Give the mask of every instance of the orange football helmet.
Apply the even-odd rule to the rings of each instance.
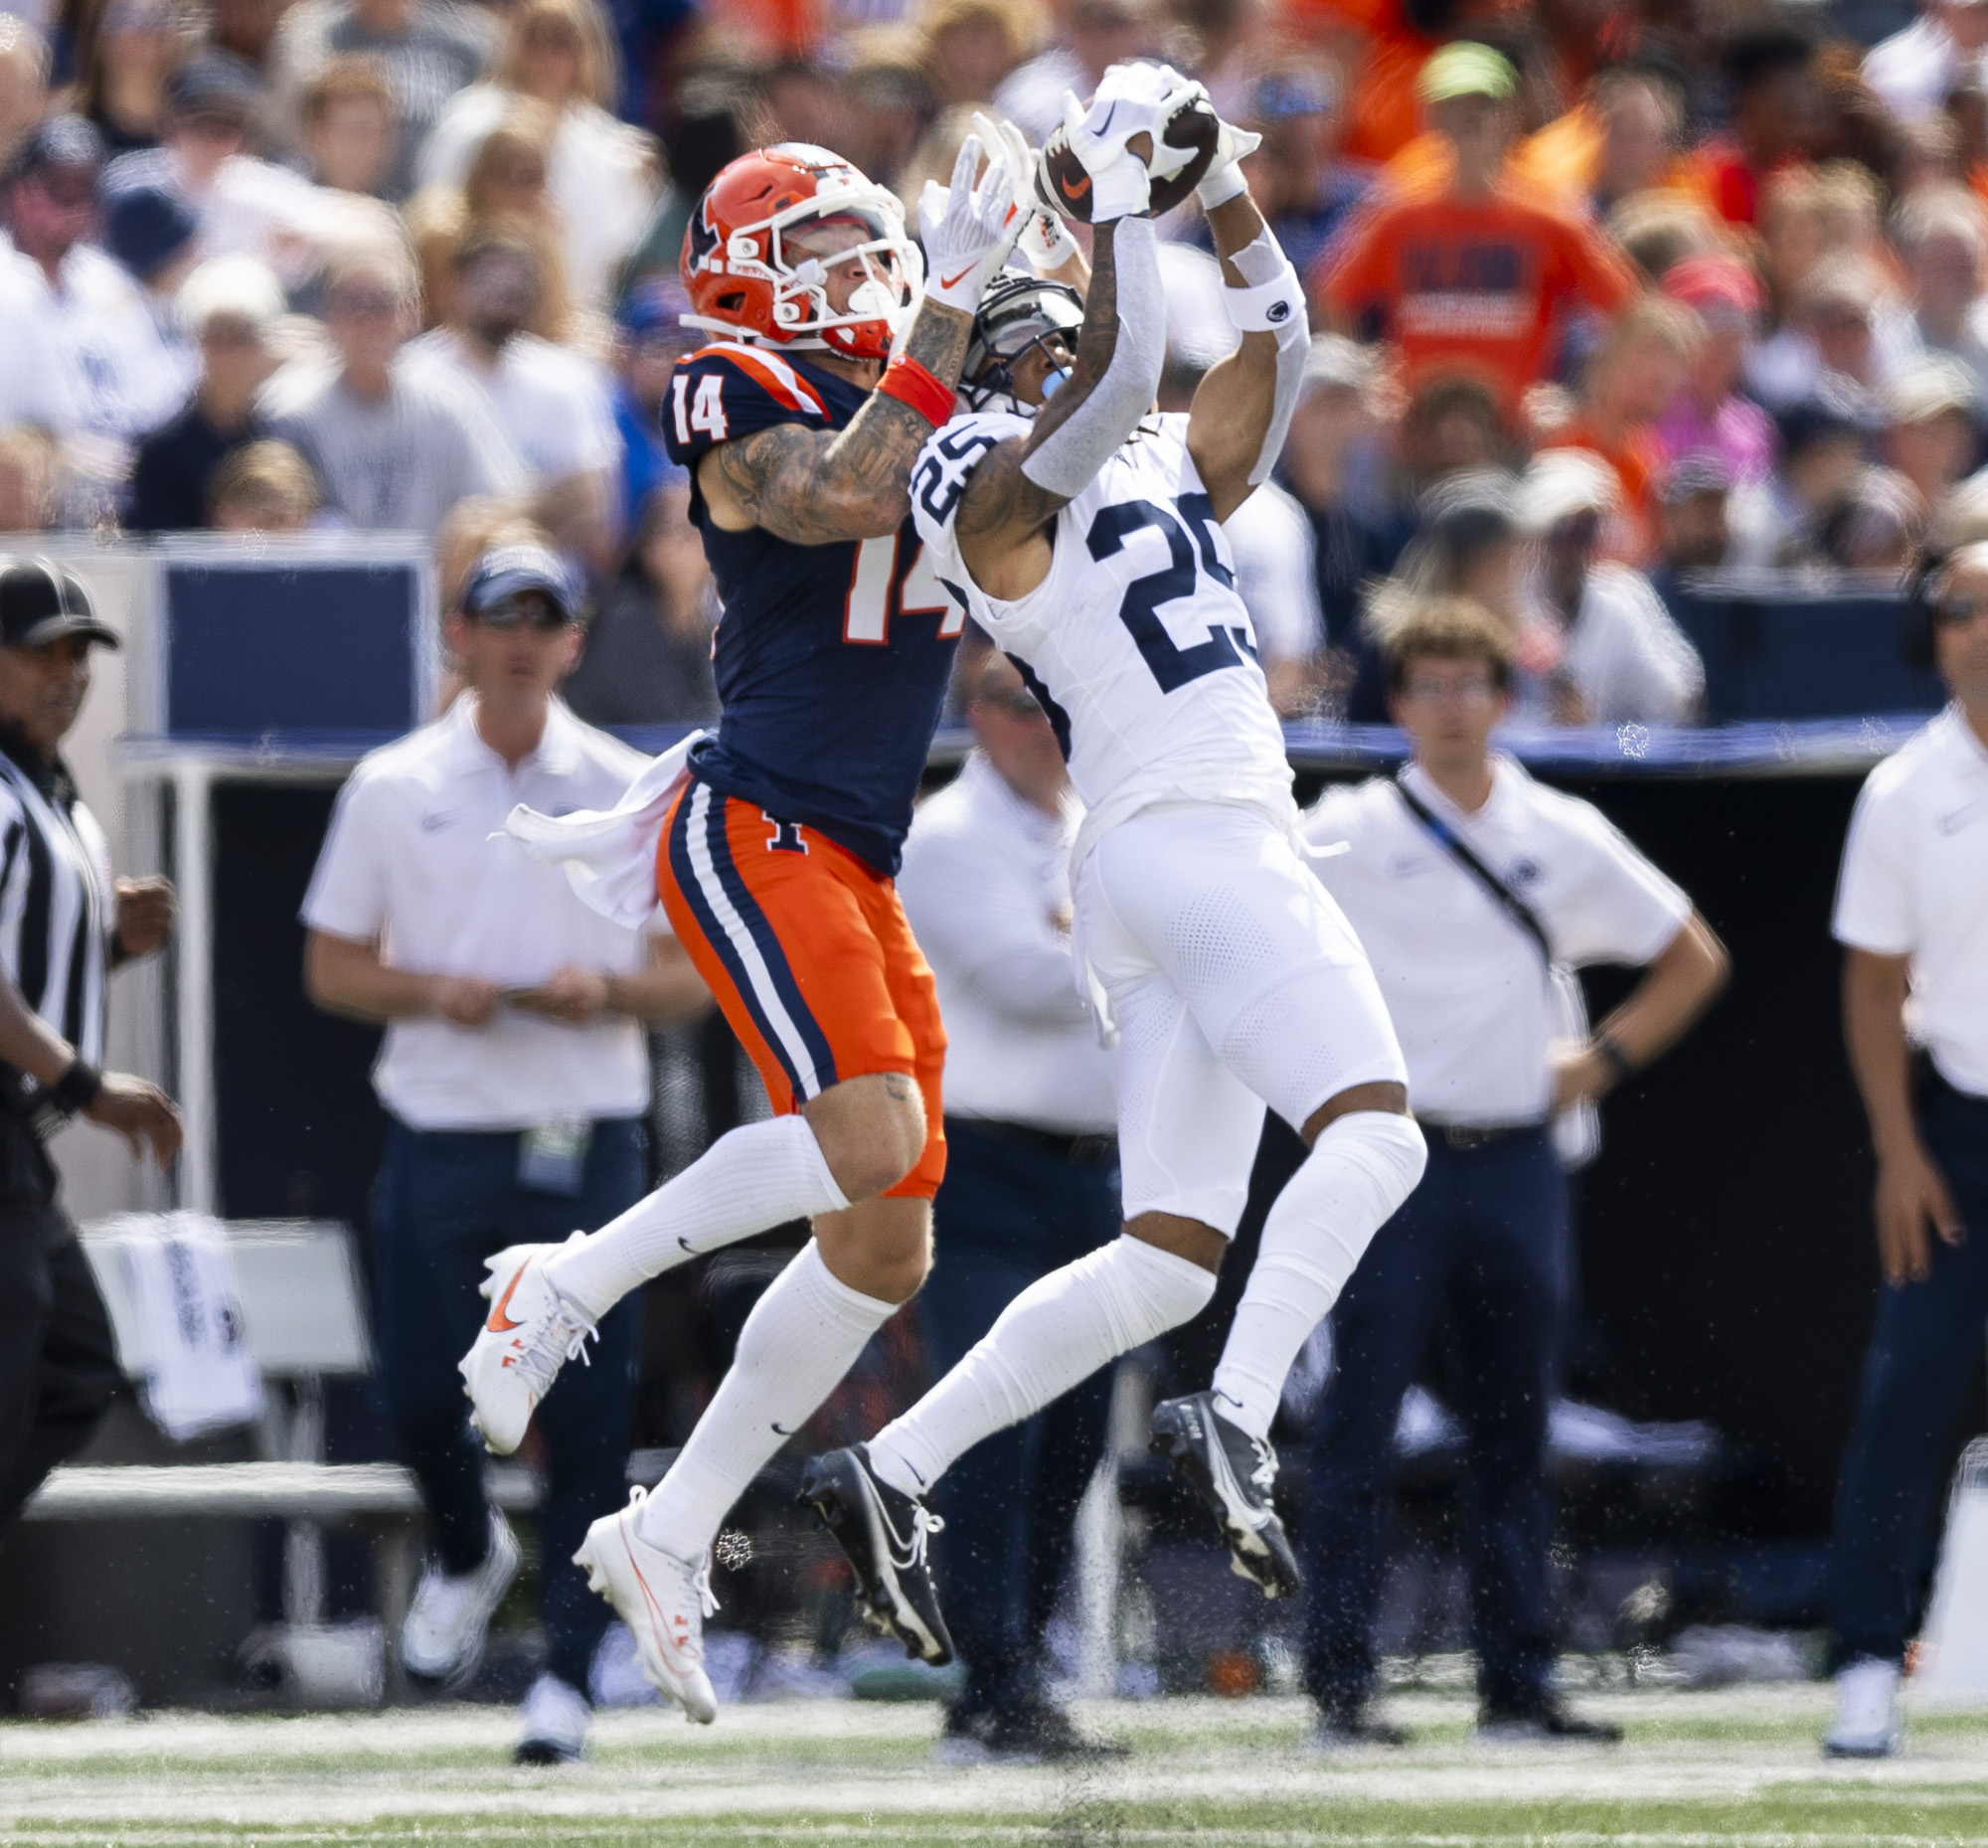
[[[743,155],[726,166],[706,190],[687,226],[680,267],[695,312],[682,316],[683,323],[745,340],[803,349],[824,349],[852,358],[884,358],[923,279],[922,257],[907,234],[901,205],[895,196],[827,149],[805,143],[783,143]],[[832,309],[825,284],[829,268],[852,261],[864,273],[843,311]],[[848,223],[860,235],[844,249],[821,252],[805,249],[815,227]]]

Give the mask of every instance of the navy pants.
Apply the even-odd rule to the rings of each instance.
[[[933,1543],[934,1563],[949,1629],[968,1675],[960,1713],[1014,1711],[1040,1695],[1040,1646],[1069,1561],[1074,1517],[1103,1451],[1112,1370],[1104,1369],[1034,1417],[986,1439],[955,1463],[933,1491],[933,1508],[948,1524]],[[1079,1166],[1050,1150],[995,1138],[966,1119],[947,1118],[947,1172],[934,1202],[936,1263],[918,1298],[922,1342],[934,1378],[949,1370],[987,1333],[1003,1308],[1029,1284],[1115,1238],[1120,1230],[1119,1173],[1114,1159]]]
[[[1883,1286],[1837,1497],[1829,1582],[1829,1612],[1837,1664],[1863,1657],[1900,1661],[1916,1620],[1919,1589],[1927,1562],[1927,1522],[1945,1446],[1988,1327],[1988,1099],[1966,1096],[1932,1074],[1919,1098],[1919,1127],[1925,1145],[1946,1179],[1969,1237],[1957,1250],[1932,1237],[1930,1272],[1924,1281]]]
[[[1385,1561],[1394,1436],[1403,1397],[1417,1375],[1435,1323],[1444,1314],[1454,1343],[1456,1411],[1466,1430],[1461,1506],[1481,1697],[1492,1706],[1522,1704],[1547,1686],[1555,1663],[1547,1562],[1555,1518],[1547,1470],[1548,1420],[1557,1382],[1568,1281],[1568,1188],[1544,1129],[1515,1130],[1473,1149],[1459,1150],[1431,1126],[1426,1171],[1417,1189],[1376,1236],[1333,1313],[1334,1371],[1316,1423],[1303,1540],[1309,1585],[1305,1620],[1307,1686],[1322,1701],[1366,1697],[1375,1681],[1374,1626]]]
[[[592,1229],[628,1208],[646,1189],[645,1135],[638,1119],[597,1121],[578,1197],[526,1192],[517,1185],[520,1136],[514,1132],[423,1132],[390,1121],[375,1203],[378,1379],[404,1458],[419,1480],[435,1552],[444,1571],[458,1576],[482,1564],[488,1549],[488,1511],[482,1483],[483,1445],[466,1424],[468,1407],[457,1368],[489,1310],[479,1292],[485,1259],[515,1243],[564,1241],[576,1228]],[[541,1619],[548,1637],[550,1670],[584,1693],[591,1658],[611,1613],[571,1560],[591,1521],[624,1504],[640,1297],[630,1295],[603,1318],[587,1364],[568,1363],[535,1418],[547,1449],[545,1495],[539,1516]]]

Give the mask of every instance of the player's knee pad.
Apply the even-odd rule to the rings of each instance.
[[[1260,1255],[1250,1284],[1281,1270],[1322,1291],[1326,1308],[1344,1287],[1375,1234],[1399,1209],[1421,1178],[1427,1151],[1416,1123],[1406,1114],[1360,1110],[1335,1119],[1318,1137],[1311,1152],[1275,1202],[1263,1231]]]
[[[1141,1239],[1123,1234],[1116,1242],[1087,1255],[1079,1263],[1091,1265],[1102,1294],[1112,1309],[1121,1353],[1186,1322],[1202,1311],[1214,1295],[1217,1273]]]
[[[1407,1113],[1384,1111],[1353,1111],[1332,1120],[1315,1140],[1310,1162],[1327,1152],[1361,1172],[1371,1184],[1382,1222],[1393,1215],[1416,1187],[1426,1166],[1427,1146],[1416,1122]]]

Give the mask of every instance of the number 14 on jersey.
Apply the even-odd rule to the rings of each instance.
[[[951,598],[937,577],[926,550],[917,539],[899,533],[864,540],[859,546],[845,602],[844,640],[851,643],[887,644],[893,615],[943,614],[936,634],[943,640],[961,635],[966,611]],[[900,548],[907,544],[916,549],[910,566],[899,583]]]

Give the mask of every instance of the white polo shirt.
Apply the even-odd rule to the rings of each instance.
[[[1857,801],[1846,840],[1832,927],[1838,941],[1873,954],[1910,957],[1909,1030],[1950,1085],[1975,1096],[1988,1096],[1988,751],[1957,707],[1950,706],[1903,748],[1872,770]]]
[[[341,793],[301,915],[307,927],[346,938],[380,941],[385,962],[410,971],[479,977],[506,988],[536,986],[567,963],[626,976],[643,968],[649,949],[641,934],[601,918],[579,900],[562,871],[533,859],[504,832],[505,817],[519,801],[547,814],[611,808],[648,760],[553,702],[541,745],[512,771],[474,727],[475,696],[465,692],[441,719],[364,757]],[[624,1017],[578,1028],[500,1006],[489,1025],[471,1029],[434,1017],[391,1022],[374,1076],[380,1099],[397,1117],[415,1129],[516,1129],[565,1114],[616,1119],[643,1113],[650,1093],[646,1042],[640,1025]]]
[[[1434,1120],[1465,1125],[1511,1125],[1544,1122],[1550,1101],[1549,1044],[1556,1030],[1547,972],[1537,945],[1408,810],[1389,777],[1329,789],[1303,819],[1303,833],[1315,846],[1346,841],[1348,851],[1313,862],[1316,873],[1348,915],[1373,964],[1408,1064],[1410,1107]],[[1466,816],[1417,765],[1408,772],[1408,786],[1535,912],[1559,959],[1574,967],[1601,961],[1643,966],[1665,949],[1691,914],[1691,901],[1590,804],[1535,782],[1517,761],[1499,755],[1487,803]]]
[[[1069,855],[1084,810],[1073,793],[1057,818],[1019,797],[981,753],[974,752],[953,783],[919,805],[910,830],[898,887],[910,921],[935,976],[948,1044],[944,1077],[946,1114],[1011,1122],[1068,1134],[1110,1132],[1116,1115],[1112,1057],[1098,1045],[1094,1021],[1077,991],[1067,924],[1071,909]]]
[[[444,326],[419,337],[406,349],[410,365],[428,367],[479,395],[526,464],[534,484],[550,484],[618,466],[622,444],[614,420],[605,370],[577,354],[527,333],[506,341],[494,365],[486,366],[472,356],[460,334]]]

